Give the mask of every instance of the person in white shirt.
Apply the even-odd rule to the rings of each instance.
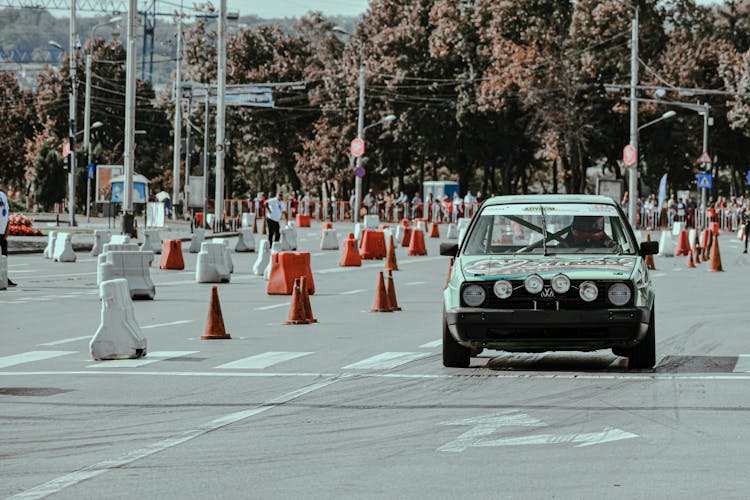
[[[264,206],[266,213],[266,219],[268,231],[269,244],[273,244],[274,241],[280,241],[280,221],[282,216],[286,211],[286,207],[283,201],[283,194],[279,191],[276,196],[265,201]]]
[[[0,186],[0,253],[6,257],[8,254],[7,240],[9,232],[10,205],[6,194]],[[14,287],[17,285],[8,278],[7,282],[9,287]]]

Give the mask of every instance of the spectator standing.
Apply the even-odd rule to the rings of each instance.
[[[419,192],[415,192],[414,196],[413,196],[411,201],[412,205],[412,213],[411,215],[413,219],[418,217],[417,216],[418,211],[420,208],[421,203],[422,205],[422,200],[420,196]]]
[[[273,244],[274,241],[280,241],[280,221],[283,215],[286,211],[286,206],[283,200],[283,194],[279,191],[275,197],[269,199],[264,202],[264,207],[266,211],[266,220],[268,231],[269,244]]]
[[[6,256],[8,255],[8,239],[9,231],[10,205],[6,194],[1,185],[0,188],[0,254]],[[7,281],[9,287],[15,287],[16,285],[9,277]]]
[[[748,253],[748,241],[750,238],[750,208],[746,205],[741,215],[741,222],[744,228],[744,249],[743,253],[746,254]],[[10,279],[9,282],[10,285]]]
[[[349,198],[349,203],[352,219],[354,219],[355,214],[358,207],[355,207],[356,199],[356,194],[353,190]]]
[[[464,217],[469,217],[473,216],[474,206],[476,199],[469,190],[464,198]]]

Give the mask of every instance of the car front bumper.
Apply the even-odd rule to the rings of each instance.
[[[650,318],[650,309],[643,307],[612,308],[581,310],[504,310],[463,307],[446,311],[446,320],[450,333],[461,344],[473,348],[483,347],[508,351],[535,352],[555,350],[567,350],[586,351],[610,348],[629,348],[639,343],[647,334]]]

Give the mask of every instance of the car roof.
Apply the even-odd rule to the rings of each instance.
[[[574,194],[542,194],[538,195],[520,195],[498,196],[493,197],[486,200],[485,205],[497,205],[523,203],[589,203],[604,204],[616,206],[618,204],[611,198],[606,196],[596,195]]]

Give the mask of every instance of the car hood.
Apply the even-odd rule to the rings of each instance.
[[[544,277],[549,277],[562,272],[571,279],[623,279],[631,276],[636,264],[637,256],[599,256],[595,255],[575,256],[570,255],[562,256],[527,256],[521,257],[480,255],[482,256],[460,256],[460,266],[465,279],[482,281],[501,278],[510,279],[522,279],[530,274],[536,273]]]

